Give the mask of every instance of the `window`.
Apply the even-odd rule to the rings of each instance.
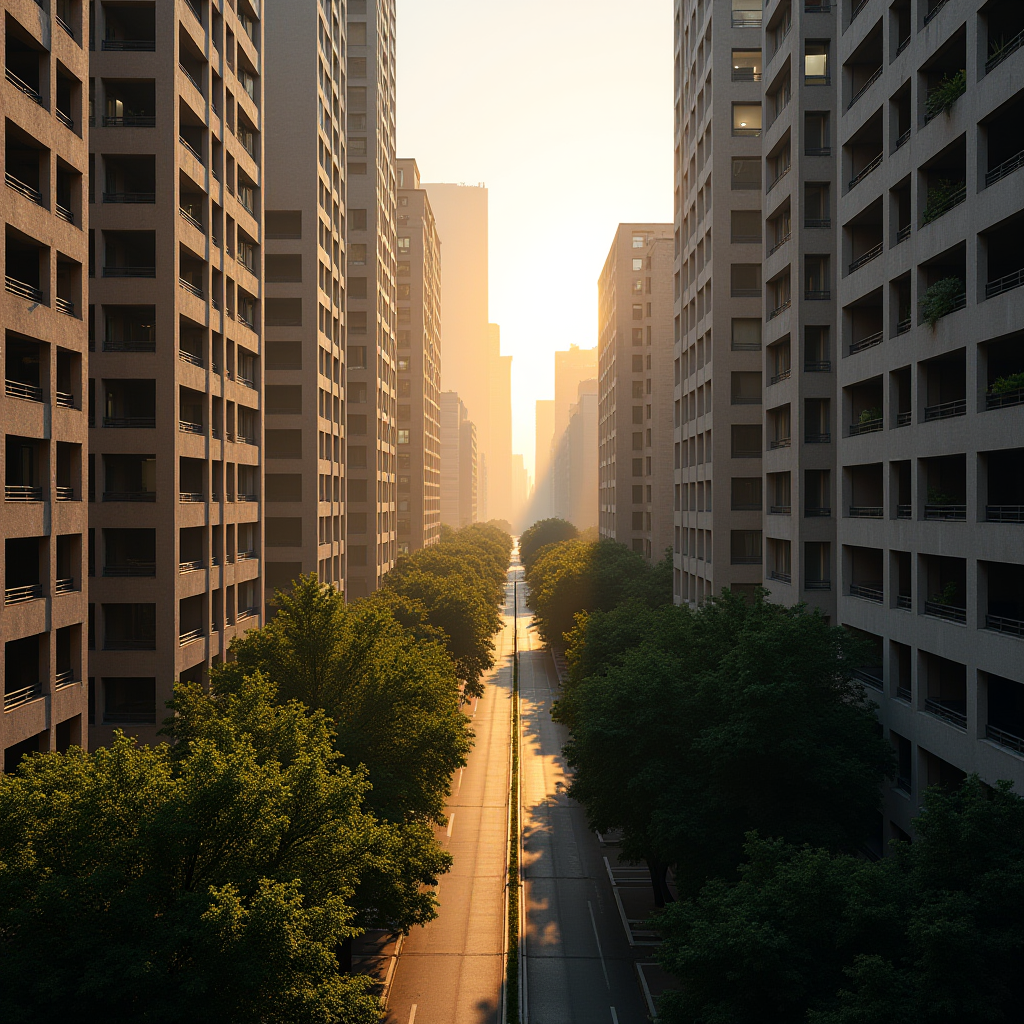
[[[811,85],[828,85],[830,80],[829,57],[829,41],[814,41],[808,40],[805,47],[805,56],[804,65],[805,83]]]
[[[137,725],[156,724],[156,678],[136,677],[103,677],[104,704],[103,724],[133,724]]]
[[[762,400],[762,373],[754,371],[745,371],[743,372],[732,372],[731,379],[731,405],[760,405]]]
[[[760,318],[733,318],[732,323],[732,351],[759,351],[762,346],[762,322]]]
[[[408,237],[398,237],[398,251],[399,255],[408,255],[410,251],[410,247],[411,239]]]
[[[732,26],[739,28],[760,28],[762,21],[762,8],[760,0],[732,0]]]
[[[410,442],[410,429],[398,429],[398,445],[408,445]]]
[[[761,162],[759,158],[744,158],[732,158],[731,177],[731,186],[733,190],[761,190]]]
[[[265,519],[265,542],[267,547],[302,547],[302,517],[275,517],[271,516]]]
[[[826,300],[830,298],[829,255],[806,255],[805,260],[805,299],[817,299]]]
[[[361,266],[366,264],[367,256],[367,245],[364,243],[350,243],[348,247],[348,263],[351,265],[357,265]]]
[[[731,563],[735,565],[760,565],[762,561],[762,530],[732,530],[731,535]]]
[[[641,271],[643,270],[643,258],[636,258],[632,260],[632,268],[634,272]]]
[[[763,502],[762,495],[763,486],[761,477],[751,477],[747,478],[731,478],[731,507],[733,511],[761,511]]]
[[[762,239],[762,220],[760,210],[732,210],[731,215],[731,243],[760,243]]]
[[[761,458],[762,450],[762,428],[760,424],[745,425],[741,424],[732,424],[732,458]]]
[[[830,123],[829,112],[806,112],[805,117],[805,153],[809,156],[827,156],[831,154],[830,143]]]
[[[758,49],[750,49],[746,50],[732,49],[732,81],[755,82],[761,80],[762,64],[762,51]]]
[[[760,136],[762,124],[762,111],[760,103],[732,103],[732,136],[749,137]]]
[[[754,264],[731,264],[731,297],[761,297],[761,263]]]
[[[808,183],[805,187],[805,227],[810,228],[816,227],[827,228],[831,227],[830,214],[830,189],[828,183]]]
[[[642,304],[634,304],[632,307],[632,320],[639,320],[643,319],[643,308]]]
[[[265,433],[265,450],[267,459],[289,459],[302,458],[302,430],[289,430],[267,429]]]
[[[637,234],[632,236],[632,249],[643,249],[646,245],[646,236],[642,234]]]
[[[350,346],[348,349],[348,365],[350,369],[365,369],[367,364],[366,361],[366,346]]]
[[[266,238],[271,239],[302,239],[302,211],[275,211],[267,210],[265,214],[266,228]]]

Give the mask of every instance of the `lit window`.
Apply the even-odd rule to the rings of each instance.
[[[410,250],[410,245],[411,239],[407,237],[398,237],[398,250],[400,254],[407,255]]]
[[[632,267],[633,271],[641,271],[643,268],[643,258],[637,258],[632,260]]]
[[[645,247],[646,243],[646,235],[634,235],[632,238],[632,247],[635,249],[641,249]]]

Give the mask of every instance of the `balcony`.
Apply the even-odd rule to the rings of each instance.
[[[966,504],[946,503],[948,504],[924,504],[924,519],[932,521],[966,521]]]
[[[865,166],[849,181],[848,186],[851,191],[854,188],[880,167],[883,160],[884,154],[880,152],[876,156],[869,160]]]
[[[929,713],[958,728],[966,730],[967,726],[967,718],[966,711],[962,709],[959,702],[944,701],[928,698],[925,702],[925,710]]]
[[[960,399],[924,407],[924,421],[929,421],[947,419],[966,415],[966,399]]]
[[[40,683],[35,683],[21,688],[4,692],[4,698],[3,709],[5,713],[42,698],[42,688]]]
[[[1003,293],[1019,287],[1024,283],[1024,267],[994,280],[986,283],[985,294],[987,298],[991,298]]]
[[[986,739],[1015,751],[1020,754],[1024,754],[1024,738],[1015,734],[999,728],[990,724],[986,725]]]
[[[849,425],[849,436],[857,436],[869,433],[882,431],[884,425],[883,418],[880,416],[863,418],[857,423]]]
[[[880,242],[868,250],[849,264],[849,272],[852,273],[882,255],[883,249],[882,243]]]
[[[882,603],[884,596],[882,585],[880,582],[871,582],[867,583],[850,583],[850,596],[855,597],[875,603]]]
[[[854,518],[872,518],[879,519],[883,518],[883,506],[873,506],[851,505],[849,509],[849,517]]]
[[[937,601],[924,601],[924,615],[959,624],[966,624],[966,609]]]
[[[1021,150],[995,166],[985,174],[985,187],[989,187],[1020,168],[1024,165],[1024,150]]]
[[[850,343],[849,350],[851,355],[868,349],[876,346],[882,343],[884,339],[883,331],[879,331],[868,335]]]
[[[880,665],[855,669],[851,672],[851,677],[877,690],[882,690],[884,685],[883,678],[883,671]]]
[[[4,605],[10,605],[19,604],[40,599],[44,597],[42,584],[36,583],[10,587],[5,589],[4,598]]]

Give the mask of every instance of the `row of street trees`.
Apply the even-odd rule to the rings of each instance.
[[[540,631],[549,642],[566,641],[569,676],[554,715],[571,729],[565,755],[574,772],[570,794],[585,805],[593,828],[622,831],[624,856],[649,865],[664,943],[659,956],[681,985],[661,1001],[659,1020],[692,1024],[877,1024],[953,1024],[964,1021],[1022,1021],[1024,923],[1024,801],[1004,787],[994,791],[974,779],[956,793],[931,792],[913,845],[899,844],[894,856],[875,862],[864,857],[865,842],[877,832],[882,784],[895,773],[892,751],[882,738],[872,704],[851,674],[866,656],[858,639],[805,608],[788,608],[726,592],[696,609],[672,606],[666,567],[647,567],[622,546],[560,537],[551,523],[534,528],[551,540],[534,548],[527,576]],[[675,902],[665,879],[671,867],[680,898]]]
[[[32,756],[0,783],[0,1001],[4,1021],[162,1022],[319,1024],[379,1021],[381,1010],[366,978],[349,973],[352,938],[371,926],[407,930],[436,916],[431,886],[450,867],[450,857],[435,839],[454,771],[464,764],[473,738],[462,705],[490,665],[512,538],[489,526],[445,534],[440,545],[402,561],[381,592],[347,606],[338,592],[306,576],[279,598],[272,622],[235,643],[231,661],[214,669],[209,690],[195,684],[178,685],[165,731],[170,743],[147,749],[120,734],[109,749]]]

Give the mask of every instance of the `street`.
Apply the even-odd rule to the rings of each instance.
[[[521,706],[521,775],[525,925],[523,1019],[528,1024],[641,1024],[649,1020],[633,970],[633,958],[615,902],[603,857],[607,854],[587,825],[584,810],[565,796],[564,728],[551,722],[550,709],[559,687],[552,658],[531,626],[524,585],[519,583],[519,634]],[[523,576],[514,554],[501,633],[496,638],[496,666],[486,682],[485,694],[470,710],[477,739],[466,769],[456,779],[448,809],[450,825],[437,833],[454,857],[453,871],[439,882],[439,919],[413,931],[405,943],[391,991],[388,1019],[391,1024],[499,1024],[504,964],[503,928],[513,642],[512,581]]]

